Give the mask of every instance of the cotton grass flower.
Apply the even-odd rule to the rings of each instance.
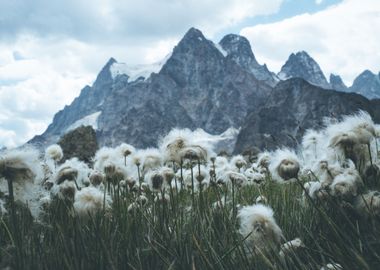
[[[279,182],[283,182],[297,177],[300,170],[300,163],[296,154],[292,151],[288,149],[279,149],[274,152],[272,157],[270,161],[269,170],[274,180]]]
[[[279,254],[281,257],[285,257],[285,256],[293,253],[300,248],[306,247],[305,246],[300,238],[296,238],[292,240],[285,243],[281,245],[281,249]]]
[[[46,159],[50,159],[54,161],[55,162],[59,162],[63,157],[63,152],[61,146],[57,144],[53,144],[48,147],[47,148],[45,151],[45,157]]]
[[[268,206],[261,204],[256,204],[251,206],[247,206],[240,209],[237,216],[240,221],[240,228],[239,232],[243,237],[247,237],[246,242],[247,247],[251,250],[262,251],[268,250],[275,249],[279,246],[282,236],[282,231],[276,222],[273,216],[273,210]]]
[[[242,155],[238,155],[234,156],[231,160],[230,163],[233,168],[236,168],[237,172],[241,172],[240,171],[241,168],[245,168],[247,165],[247,163]]]
[[[363,185],[362,179],[361,178],[358,172],[354,169],[348,169],[343,172],[345,173],[340,174],[335,177],[333,182],[330,187],[332,195],[335,196],[347,199],[347,198],[351,198],[357,196],[359,190]]]
[[[105,194],[98,189],[94,187],[86,187],[76,192],[75,196],[75,200],[73,205],[75,211],[78,216],[85,218],[90,216],[94,216],[98,212],[104,209],[106,210],[110,209],[112,201],[111,197],[109,195]]]

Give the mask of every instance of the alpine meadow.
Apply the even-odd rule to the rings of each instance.
[[[229,0],[222,4],[213,0],[197,1],[92,1],[82,0],[60,3],[17,0],[11,3],[0,3],[0,269],[193,269],[373,270],[380,269],[380,73],[370,71],[379,68],[380,6],[376,0],[324,0],[320,1],[276,0]]]

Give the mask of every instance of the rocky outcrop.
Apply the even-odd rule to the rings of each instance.
[[[264,149],[271,150],[282,146],[295,147],[301,142],[302,136],[307,129],[312,128],[319,128],[323,126],[324,117],[331,117],[336,118],[362,110],[366,111],[373,117],[376,122],[380,122],[380,106],[375,106],[379,101],[371,101],[360,95],[352,93],[345,93],[332,90],[328,91],[319,87],[313,85],[302,79],[294,78],[279,83],[274,89],[266,104],[251,111],[244,123],[238,136],[235,149],[235,152],[241,152],[254,146]]]
[[[95,131],[89,126],[82,126],[71,131],[66,134],[60,139],[58,143],[61,147],[63,151],[63,158],[62,162],[71,158],[76,157],[81,160],[89,164],[92,162],[92,159],[98,149],[98,145]]]

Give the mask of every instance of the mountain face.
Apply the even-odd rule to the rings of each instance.
[[[345,93],[332,90],[328,91],[322,88],[318,87],[298,78],[294,78],[281,82],[275,87],[266,104],[251,111],[247,117],[238,136],[235,149],[235,152],[241,152],[255,146],[261,149],[266,149],[271,150],[283,146],[296,147],[301,142],[302,136],[307,129],[312,128],[316,129],[322,127],[324,117],[339,117],[347,114],[351,114],[360,110],[367,111],[373,118],[375,122],[380,122],[380,106],[378,106],[379,100],[371,101],[357,94],[351,93]]]
[[[293,52],[289,57],[285,64],[282,66],[281,70],[278,74],[278,76],[281,80],[285,80],[291,78],[302,78],[310,83],[323,88],[329,89],[330,86],[317,62],[304,51],[302,51],[295,54]]]
[[[279,80],[277,76],[273,73],[269,71],[266,65],[260,65],[257,61],[252,51],[249,41],[245,37],[233,34],[229,34],[224,37],[219,43],[219,44],[226,53],[228,58],[229,58],[235,62],[247,71],[253,74],[259,81],[264,81],[271,86],[275,86]]]
[[[350,92],[354,92],[362,95],[370,99],[380,98],[380,71],[379,74],[375,74],[368,70],[366,70],[360,74],[354,81],[352,86],[349,89]]]
[[[232,127],[234,134],[238,132],[235,151],[242,151],[251,146],[270,149],[281,145],[294,146],[307,128],[321,126],[323,117],[348,114],[360,109],[368,111],[376,120],[380,120],[380,107],[379,100],[369,101],[360,95],[324,90],[330,87],[318,65],[305,51],[291,55],[279,74],[282,79],[290,78],[285,81],[281,81],[263,65],[258,63],[246,38],[236,35],[226,35],[218,45],[206,39],[199,30],[191,28],[164,61],[150,66],[143,66],[132,68],[111,58],[102,69],[92,86],[84,87],[79,96],[69,105],[55,115],[53,121],[42,135],[36,136],[29,142],[43,147],[56,142],[65,134],[81,126],[91,126],[96,132],[97,139],[100,146],[115,146],[125,141],[139,148],[144,148],[156,145],[158,139],[166,134],[173,128],[201,128],[212,134],[221,134]],[[372,76],[363,76],[353,84],[361,89],[370,82],[377,85]],[[332,75],[330,79],[331,85],[337,89],[345,86],[339,76]],[[235,143],[235,134],[229,144]]]
[[[347,91],[347,87],[344,83],[339,75],[330,74],[330,80],[329,78],[331,88],[338,91]]]
[[[261,104],[269,94],[271,90],[270,86],[260,81],[231,57],[226,57],[214,43],[206,39],[199,30],[191,28],[173,50],[171,55],[158,73],[153,73],[148,77],[130,81],[128,75],[120,74],[113,76],[111,67],[117,63],[113,58],[103,68],[93,86],[84,88],[79,97],[74,100],[72,104],[55,115],[53,122],[43,134],[32,139],[31,143],[46,145],[55,141],[73,126],[78,126],[81,122],[96,126],[99,145],[116,145],[124,141],[139,147],[155,146],[158,138],[166,134],[174,127],[195,129],[199,127],[212,134],[221,133],[231,127],[237,128],[241,126],[249,110]]]

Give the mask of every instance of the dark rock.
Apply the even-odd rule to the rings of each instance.
[[[80,160],[85,162],[91,164],[93,158],[95,154],[98,149],[98,142],[97,144],[96,134],[94,130],[91,126],[81,126],[71,131],[66,134],[60,139],[58,143],[61,147],[63,151],[64,156],[62,162],[71,158],[76,157]]]

